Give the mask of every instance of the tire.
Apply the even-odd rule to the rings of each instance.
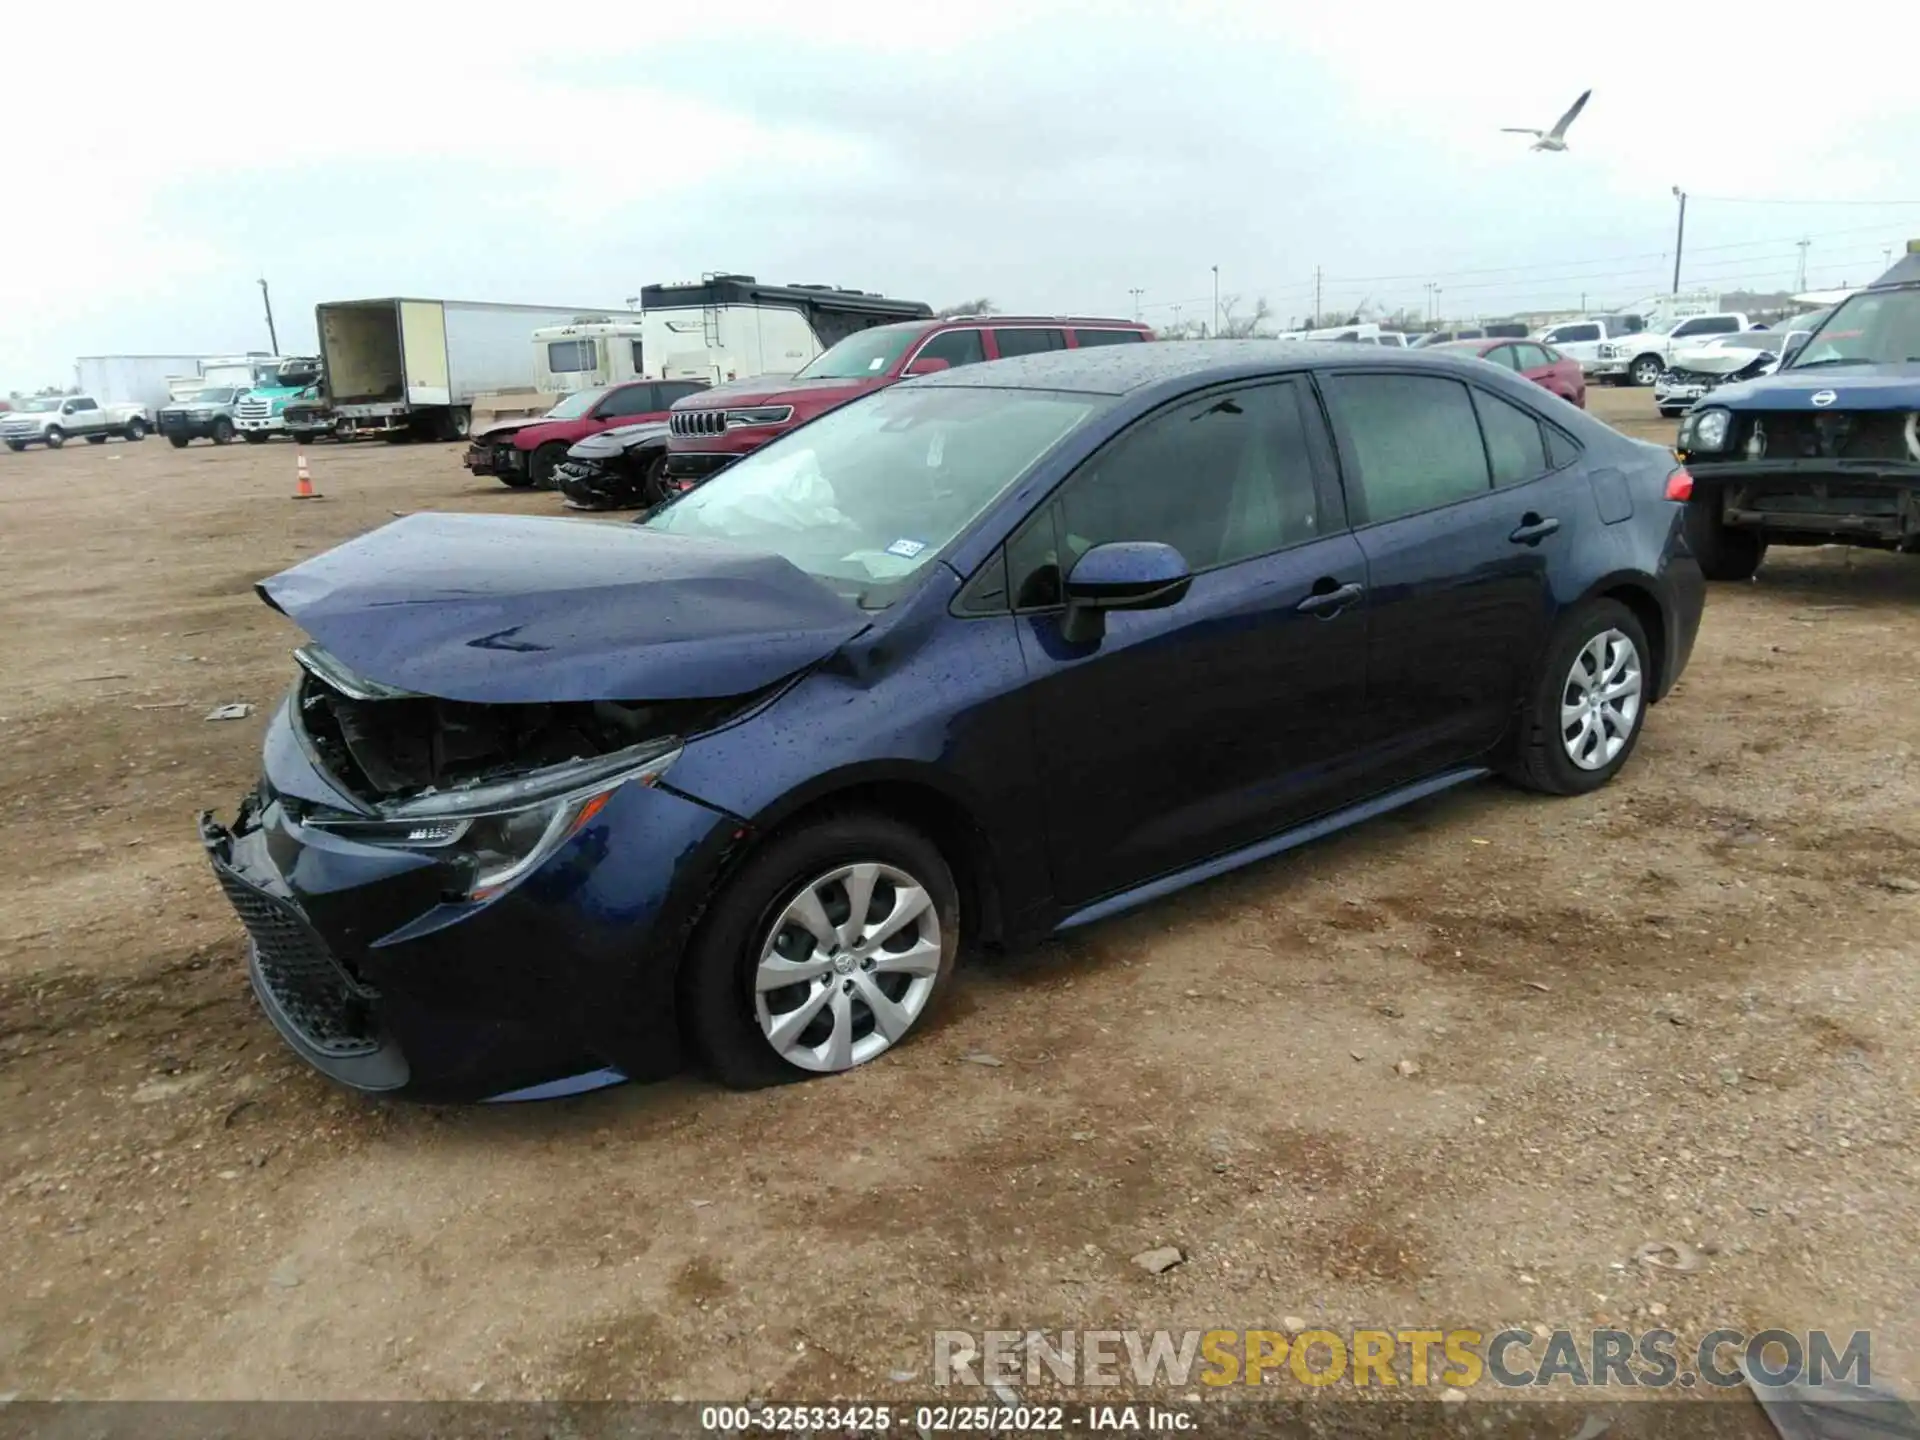
[[[1728,527],[1720,519],[1720,502],[1695,499],[1687,504],[1685,518],[1687,540],[1707,581],[1738,582],[1751,580],[1757,572],[1767,550],[1766,538],[1757,531]]]
[[[1636,387],[1645,388],[1653,385],[1665,368],[1665,364],[1657,355],[1647,354],[1637,358],[1632,362],[1627,375],[1627,383]]]
[[[566,457],[567,445],[560,442],[549,442],[538,447],[531,456],[529,462],[529,481],[543,489],[552,488],[555,467]]]
[[[190,436],[167,436],[171,445],[175,448],[186,448],[190,442]]]
[[[210,437],[216,445],[225,445],[231,442],[236,432],[230,420],[224,416],[217,416],[212,423]]]
[[[138,442],[144,439],[147,433],[147,426],[143,420],[136,418],[127,423],[123,432],[125,439],[131,442]]]
[[[24,452],[27,448],[27,442],[23,441],[18,441],[10,440],[6,442],[8,449],[16,453]]]
[[[60,449],[65,443],[65,434],[57,425],[49,428],[44,432],[43,439],[45,444],[51,449]]]
[[[89,435],[85,437],[88,444],[95,445],[104,445],[109,437],[103,434],[101,435]]]
[[[447,442],[459,442],[469,438],[471,430],[471,411],[463,407],[452,407],[443,414],[440,429],[440,438]]]
[[[269,440],[268,432],[248,430],[250,431],[240,432],[242,439],[249,444],[264,444]]]
[[[663,450],[648,465],[643,480],[643,507],[651,507],[662,503],[671,496],[666,475],[667,455]]]
[[[959,944],[959,901],[951,872],[937,847],[920,832],[878,813],[851,811],[821,815],[774,837],[749,859],[712,905],[682,964],[679,999],[690,1037],[708,1068],[723,1084],[745,1090],[849,1068],[884,1054],[923,1025],[949,988]],[[825,880],[823,908],[830,923],[848,906],[845,883],[829,879],[837,870],[871,863],[882,870],[868,915],[887,904],[887,870],[918,884],[929,905],[886,944],[922,951],[912,973],[871,971],[872,962],[896,951],[840,950],[845,968],[836,965],[783,990],[758,993],[755,975],[789,904]],[[825,1004],[814,1004],[815,1024],[832,1029],[839,987],[851,1047],[834,1056],[831,1038],[821,1040],[805,1065],[778,1050],[763,1028],[762,1007],[769,1025],[826,995]],[[878,985],[882,995],[912,1012],[890,1042],[873,1027],[873,1012],[860,995]],[[782,924],[777,942],[803,965],[813,964],[817,943],[796,923]],[[788,1053],[809,1054],[797,1044]]]
[[[1685,407],[1678,407],[1662,405],[1658,407],[1660,415],[1664,418],[1673,419],[1683,414]]]
[[[534,483],[533,477],[527,471],[513,471],[497,475],[502,484],[513,489],[525,489],[531,487]]]
[[[1638,742],[1656,678],[1650,670],[1652,652],[1639,620],[1624,604],[1607,598],[1582,603],[1561,622],[1547,648],[1534,688],[1521,717],[1515,756],[1507,768],[1508,778],[1527,789],[1554,795],[1585,794],[1603,787],[1626,763]],[[1594,686],[1582,683],[1604,656],[1608,665],[1626,660],[1635,682],[1630,713],[1622,717],[1626,696],[1617,697],[1612,705],[1563,724],[1563,708],[1589,696]],[[1631,647],[1631,659],[1621,656],[1622,645]],[[1625,719],[1625,736],[1619,734],[1621,718]],[[1582,753],[1585,761],[1575,761],[1574,752]]]

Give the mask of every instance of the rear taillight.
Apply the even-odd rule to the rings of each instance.
[[[1670,501],[1683,502],[1690,500],[1693,490],[1693,476],[1682,466],[1671,472],[1667,479],[1665,487],[1665,498]]]

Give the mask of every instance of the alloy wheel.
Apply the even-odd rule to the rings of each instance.
[[[938,911],[926,887],[903,870],[887,864],[864,862],[842,865],[804,884],[786,903],[764,938],[754,973],[755,1013],[763,1036],[781,1057],[801,1069],[816,1072],[842,1071],[874,1059],[906,1036],[933,996],[943,953]]]
[[[1578,768],[1589,771],[1600,770],[1617,758],[1631,738],[1640,717],[1642,700],[1642,665],[1634,640],[1618,629],[1609,629],[1594,636],[1580,649],[1564,682],[1561,701],[1561,736],[1567,755]]]

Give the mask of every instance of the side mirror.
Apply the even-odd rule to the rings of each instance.
[[[915,359],[907,368],[905,373],[908,377],[932,374],[951,368],[950,362],[943,358],[930,356],[922,356]]]
[[[1065,580],[1066,609],[1061,632],[1072,643],[1092,643],[1104,634],[1104,613],[1111,610],[1140,610],[1164,608],[1175,604],[1187,594],[1193,579],[1187,561],[1174,547],[1158,542],[1125,541],[1096,545],[1080,557]]]

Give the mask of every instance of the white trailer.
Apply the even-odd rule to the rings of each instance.
[[[175,376],[197,372],[201,357],[190,355],[106,355],[78,357],[75,365],[76,389],[79,393],[94,396],[102,406],[137,406],[151,419],[153,413],[173,400],[168,381]]]
[[[323,303],[316,307],[316,323],[327,383],[340,435],[379,434],[388,439],[461,439],[470,432],[475,398],[537,386],[529,335],[536,329],[570,323],[582,315],[635,320],[636,313],[577,306],[544,306],[392,297]]]

